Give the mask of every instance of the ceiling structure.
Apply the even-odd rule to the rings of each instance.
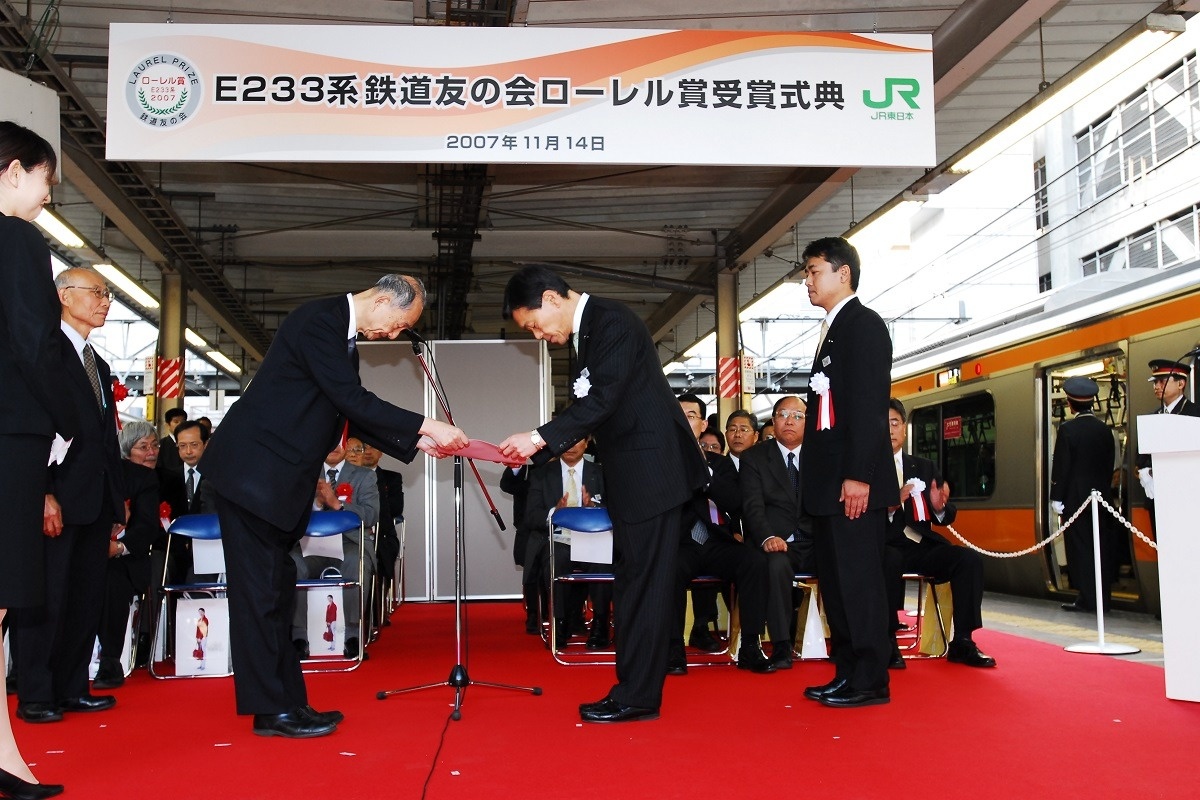
[[[267,0],[250,6],[238,0],[66,0],[60,2],[0,0],[0,66],[56,88],[63,100],[63,184],[55,193],[56,210],[102,253],[158,296],[161,272],[180,272],[189,291],[185,323],[252,375],[282,317],[300,303],[314,297],[364,288],[385,272],[408,272],[424,278],[432,293],[421,329],[434,338],[525,336],[499,315],[503,286],[520,263],[557,263],[574,288],[623,300],[646,320],[665,364],[714,328],[713,287],[720,271],[740,272],[740,306],[795,273],[798,249],[819,236],[841,234],[913,185],[923,169],[761,167],[135,162],[105,160],[108,23],[475,25],[836,31],[933,34],[936,102],[936,155],[941,163],[1150,12],[1173,10],[1172,4],[1101,0],[638,0]]]

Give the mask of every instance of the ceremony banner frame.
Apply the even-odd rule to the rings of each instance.
[[[107,158],[121,160],[770,165],[787,166],[933,166],[936,162],[931,35],[760,31],[264,25],[115,24],[110,26],[107,137]]]

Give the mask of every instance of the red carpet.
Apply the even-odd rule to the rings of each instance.
[[[473,680],[543,686],[543,696],[476,686],[467,689],[462,720],[446,724],[455,692],[446,686],[378,701],[377,690],[446,680],[455,661],[453,606],[405,604],[361,668],[349,674],[308,676],[311,703],[319,709],[338,708],[348,717],[334,736],[300,742],[252,736],[250,720],[235,716],[231,679],[156,681],[139,672],[117,691],[119,705],[111,712],[69,715],[64,722],[41,726],[14,721],[18,743],[42,780],[67,784],[67,797],[148,800],[219,798],[419,798],[429,777],[428,798],[575,798],[589,795],[632,798],[756,797],[776,790],[799,798],[883,798],[920,792],[943,798],[1200,798],[1192,763],[1200,747],[1200,705],[1165,700],[1161,669],[1102,657],[1069,654],[1054,646],[983,630],[976,639],[1000,664],[996,670],[976,670],[940,660],[918,662],[893,675],[891,705],[838,711],[802,699],[802,688],[831,678],[831,666],[817,662],[799,664],[792,670],[762,677],[728,668],[693,668],[688,676],[668,679],[663,715],[659,721],[609,726],[580,725],[576,705],[603,696],[613,681],[612,667],[559,667],[536,638],[523,634],[523,614],[515,603],[470,605],[469,672]],[[431,777],[430,768],[444,731],[445,740]]]

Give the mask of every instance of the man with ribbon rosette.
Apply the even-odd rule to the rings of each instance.
[[[887,430],[892,345],[885,322],[855,296],[860,274],[858,251],[844,239],[832,237],[813,241],[802,254],[810,303],[826,311],[809,387],[801,471],[801,496],[805,511],[813,516],[817,568],[831,633],[832,657],[838,671],[829,683],[805,689],[805,696],[831,707],[856,707],[890,702],[887,668],[893,649],[883,562],[887,508],[899,504]]]
[[[947,655],[949,661],[982,668],[995,667],[995,660],[978,649],[972,638],[973,631],[982,627],[981,608],[984,588],[982,559],[975,551],[955,545],[931,528],[933,524],[948,525],[955,520],[956,508],[950,501],[950,486],[937,472],[936,465],[930,460],[904,452],[907,435],[907,413],[901,402],[893,397],[890,402],[889,427],[897,482],[900,487],[900,504],[889,509],[886,561],[891,609],[895,612],[903,606],[903,573],[916,573],[927,576],[938,583],[949,581],[953,605],[953,635]],[[895,666],[904,667],[902,660]]]

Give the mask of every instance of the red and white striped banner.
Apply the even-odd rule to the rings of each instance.
[[[718,367],[718,396],[722,398],[737,398],[741,390],[740,374],[740,360],[736,357],[720,357]]]
[[[158,364],[157,387],[157,396],[161,399],[178,398],[182,396],[182,371],[183,361],[182,357],[173,359],[159,359]]]

